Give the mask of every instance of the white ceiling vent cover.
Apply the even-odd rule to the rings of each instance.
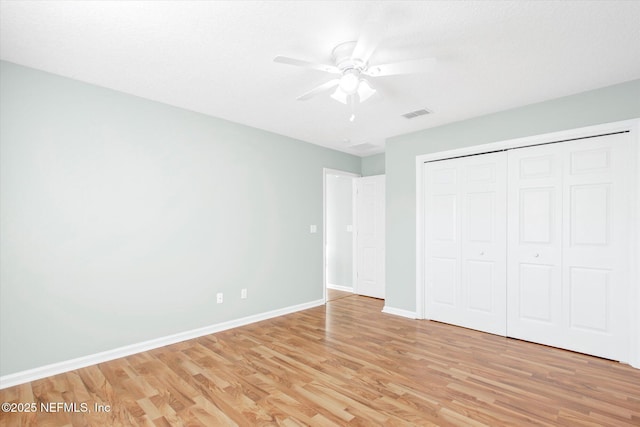
[[[432,111],[426,109],[422,109],[410,112],[401,115],[407,119],[411,119],[416,117],[425,115],[432,114]]]
[[[359,152],[363,152],[378,148],[380,148],[378,146],[370,143],[362,143],[358,144],[352,145],[349,147],[354,150]]]

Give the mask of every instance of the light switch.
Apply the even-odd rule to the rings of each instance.
[[[310,225],[310,233],[317,233],[317,225]]]

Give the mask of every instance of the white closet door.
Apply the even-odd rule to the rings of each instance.
[[[562,347],[563,334],[562,329],[562,158],[558,143],[528,148],[511,150],[508,154],[508,249],[508,336]]]
[[[629,314],[626,302],[628,297],[629,257],[630,202],[631,198],[630,141],[628,134],[618,134],[509,151],[509,191],[508,336],[519,338],[617,360],[627,360]]]
[[[426,288],[425,303],[428,318],[501,335],[506,333],[506,154],[502,152],[429,163],[425,165],[425,196],[426,214],[425,223],[426,251],[425,268]]]
[[[461,171],[461,163],[456,159],[426,163],[424,167],[425,211],[425,260],[424,265],[426,318],[453,324],[460,324],[461,320],[460,271],[460,250],[461,246],[460,219],[460,204],[458,190]]]
[[[628,360],[628,344],[630,315],[628,307],[630,270],[629,253],[631,247],[630,232],[633,228],[630,210],[633,176],[630,168],[631,150],[629,133],[625,133],[566,143],[563,151],[565,167],[563,185],[564,189],[563,216],[566,224],[563,231],[563,293],[566,297],[563,309],[563,321],[567,328],[567,342],[572,343],[570,349],[616,360]]]

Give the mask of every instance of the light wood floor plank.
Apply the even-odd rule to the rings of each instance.
[[[0,413],[0,425],[5,426],[253,426],[378,426],[640,426],[640,371],[612,361],[429,321],[416,321],[381,313],[382,301],[346,293],[332,293],[326,305],[96,365],[0,391],[0,402],[21,403],[59,402],[86,403],[92,411],[88,413],[58,412]],[[93,412],[95,403],[111,406],[111,413]]]

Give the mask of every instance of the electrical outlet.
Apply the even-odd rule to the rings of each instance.
[[[241,299],[246,299],[247,297],[247,290],[248,289],[244,288],[242,289],[241,290]]]
[[[219,304],[223,303],[223,293],[217,293],[217,303]]]

